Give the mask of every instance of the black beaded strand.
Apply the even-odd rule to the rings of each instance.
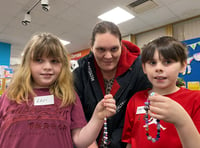
[[[159,140],[160,136],[160,120],[158,119],[156,119],[157,127],[157,133],[156,138],[152,138],[152,137],[149,133],[148,118],[148,113],[150,102],[148,98],[147,101],[146,100],[144,108],[146,112],[145,117],[146,130],[145,128],[146,132],[146,135],[148,140],[153,142],[153,143]],[[153,92],[149,95],[152,96],[156,93]]]

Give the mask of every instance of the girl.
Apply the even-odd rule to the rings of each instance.
[[[23,148],[27,147],[32,148],[56,148],[54,147],[63,148],[73,148],[73,144],[77,147],[86,147],[92,143],[96,139],[104,121],[104,117],[109,117],[113,115],[116,109],[115,102],[112,96],[110,95],[105,96],[103,100],[99,102],[91,119],[87,125],[80,101],[74,90],[72,73],[70,71],[70,67],[66,51],[64,47],[56,36],[48,33],[42,33],[32,37],[25,48],[23,59],[21,64],[6,92],[1,98],[0,103],[0,148]]]
[[[125,121],[122,138],[123,141],[128,143],[127,147],[138,148],[171,148],[169,147],[178,148],[200,148],[200,137],[199,133],[200,129],[200,91],[195,91],[189,90],[183,87],[176,87],[176,81],[179,73],[184,72],[186,66],[187,54],[187,49],[182,43],[171,37],[165,36],[157,39],[149,43],[143,47],[141,57],[144,74],[145,72],[149,80],[152,84],[154,88],[136,93],[129,102],[127,107]],[[148,95],[153,93],[154,91],[154,95]]]

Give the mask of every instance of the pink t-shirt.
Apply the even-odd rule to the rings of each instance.
[[[16,102],[8,100],[5,94],[0,98],[0,148],[61,148],[73,148],[73,145],[71,131],[72,129],[79,128],[83,127],[86,123],[84,113],[78,95],[75,104],[65,107],[60,108],[61,100],[55,97],[54,98],[54,104],[50,105],[45,105],[35,106],[32,100],[27,103],[17,104]],[[35,92],[37,96],[41,96],[50,95],[49,89],[45,88],[46,89],[36,89]]]

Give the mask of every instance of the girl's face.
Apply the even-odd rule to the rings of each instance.
[[[95,39],[95,41],[93,46],[91,49],[93,53],[97,63],[103,73],[110,72],[115,72],[117,68],[117,65],[119,61],[121,53],[121,44],[118,37],[115,36],[108,32],[109,33],[100,34],[96,34]]]
[[[56,58],[46,57],[44,56],[35,60],[31,60],[30,65],[31,73],[32,75],[34,88],[47,88],[51,85],[57,80],[59,75],[61,71],[62,65]]]
[[[160,55],[159,57],[159,54],[157,50],[156,50],[152,61],[149,61],[142,65],[144,73],[146,73],[149,80],[152,83],[153,87],[153,91],[158,92],[163,92],[163,89],[165,89],[166,93],[170,93],[175,91],[177,89],[176,84],[177,78],[179,73],[184,72],[186,64],[186,62],[183,66],[179,61],[177,62],[171,59],[165,59]]]

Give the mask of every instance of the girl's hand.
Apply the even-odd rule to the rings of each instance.
[[[89,146],[86,148],[98,148],[98,146],[96,142],[94,142]]]
[[[112,95],[110,94],[106,95],[105,95],[103,99],[98,103],[94,112],[96,116],[99,120],[103,120],[106,117],[110,117],[116,113],[116,106],[115,101]]]
[[[173,100],[168,97],[163,96],[158,94],[154,94],[156,95],[150,96],[149,95],[150,105],[149,115],[153,117],[154,118],[162,120],[175,124],[184,124],[184,115],[188,113],[184,110],[184,109],[180,104]]]

